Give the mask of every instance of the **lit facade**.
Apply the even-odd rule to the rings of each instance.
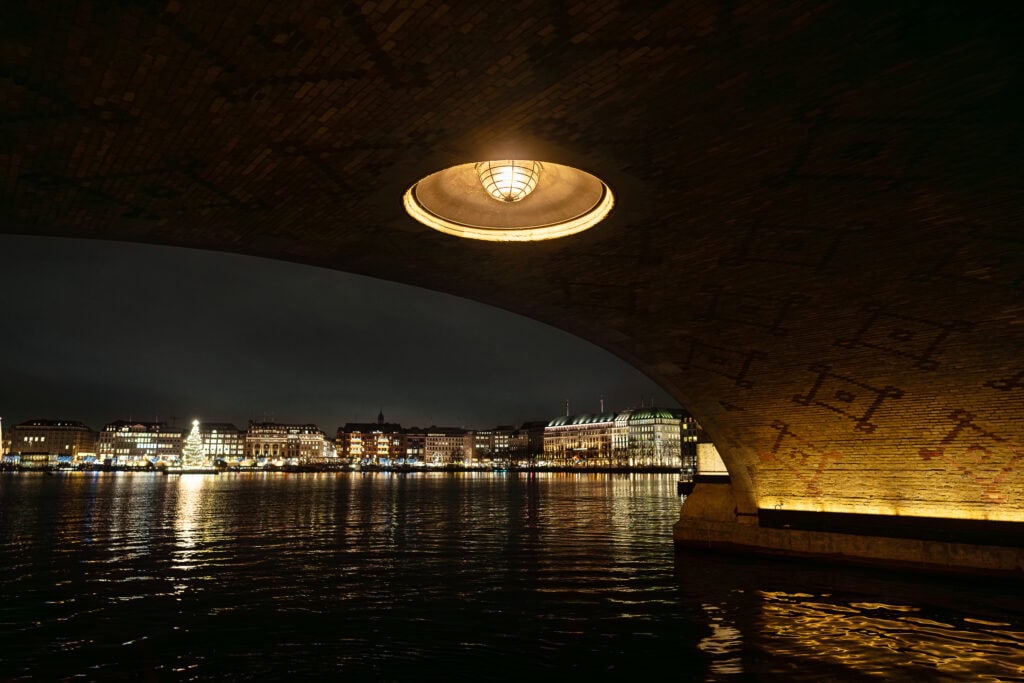
[[[509,462],[512,437],[515,430],[509,426],[499,426],[493,429],[467,431],[464,437],[464,459],[471,464],[486,465]]]
[[[245,456],[245,434],[234,425],[229,423],[201,423],[200,430],[203,440],[203,448],[208,458],[214,462],[221,461],[231,464],[238,464]]]
[[[544,436],[544,452],[545,460],[554,465],[565,466],[609,466],[612,461],[612,435],[616,416],[613,412],[560,417],[551,421],[545,429]]]
[[[680,471],[682,480],[691,480],[697,473],[698,452],[699,442],[708,440],[699,423],[694,418],[684,411],[679,410],[672,413],[680,420]]]
[[[284,424],[265,422],[251,422],[245,434],[245,458],[249,460],[287,463],[292,464],[308,464],[320,461],[323,456],[324,433],[314,424]]]
[[[386,465],[397,462],[405,462],[407,457],[401,424],[393,423],[385,423],[382,411],[375,423],[347,423],[337,430],[336,446],[339,456],[345,458],[347,462],[354,464]]]
[[[322,457],[325,462],[335,461],[338,457],[335,445],[331,440],[325,438],[322,447]]]
[[[97,434],[80,421],[36,419],[14,426],[9,432],[9,455],[14,456],[22,467],[47,467],[61,465],[69,465],[85,457],[95,455]]]
[[[533,465],[537,459],[543,457],[544,449],[544,432],[548,422],[533,421],[524,423],[509,435],[509,455],[511,462],[521,465]]]
[[[629,421],[635,411],[631,409],[627,409],[618,413],[615,418],[611,431],[613,458],[615,462],[628,462],[630,451],[630,432]]]
[[[511,455],[511,439],[515,431],[513,427],[509,426],[497,426],[492,432],[492,460],[497,463],[505,463],[509,462]]]
[[[683,435],[685,431],[687,462],[695,457],[696,427],[692,418],[657,408],[639,408],[613,413],[590,414],[556,417],[544,428],[544,460],[550,464],[561,466],[662,467],[680,468],[683,463]]]
[[[494,458],[495,442],[493,430],[468,431],[464,438],[467,460],[472,463],[478,464],[491,462]]]
[[[425,462],[431,465],[449,465],[463,462],[465,458],[465,430],[453,428],[432,427],[426,431],[424,442]]]
[[[680,419],[667,410],[655,408],[642,408],[632,411],[628,419],[628,450],[624,461],[620,460],[617,464],[625,464],[629,466],[680,467],[681,461]]]
[[[127,467],[144,467],[158,464],[175,462],[180,458],[184,435],[181,429],[171,428],[162,422],[139,422],[118,421],[105,425],[98,438],[95,458],[102,462],[109,462],[112,466]]]
[[[426,432],[417,428],[413,428],[405,431],[402,435],[402,450],[405,455],[406,462],[411,463],[421,463],[425,462],[426,443]]]

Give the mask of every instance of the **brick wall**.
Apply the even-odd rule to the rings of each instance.
[[[536,317],[595,341],[649,373],[701,420],[731,469],[741,506],[1024,520],[1024,393],[1021,212],[1016,13],[1013,8],[944,3],[882,9],[823,3],[625,3],[602,1],[501,5],[370,2],[172,2],[164,3],[76,3],[4,8],[0,100],[0,213],[5,231],[156,242],[270,256],[378,276],[467,296]],[[545,160],[577,165],[609,181],[619,201],[611,218],[586,234],[546,244],[506,245],[466,242],[431,232],[403,215],[400,195],[413,181],[441,167],[487,157],[497,144]]]

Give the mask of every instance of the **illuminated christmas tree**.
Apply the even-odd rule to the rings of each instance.
[[[194,420],[192,424],[192,428],[190,433],[186,439],[182,452],[182,459],[181,464],[183,468],[199,468],[208,466],[206,455],[204,450],[202,436],[199,429],[199,420]]]

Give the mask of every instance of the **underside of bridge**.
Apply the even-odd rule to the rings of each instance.
[[[596,342],[649,374],[697,417],[720,449],[732,483],[699,485],[675,533],[678,542],[1021,573],[1024,517],[1024,282],[1020,18],[1012,4],[920,3],[682,2],[605,0],[493,3],[94,0],[90,2],[4,3],[0,10],[0,229],[7,232],[149,242],[273,257],[379,277],[469,297],[536,318]],[[403,211],[402,194],[421,177],[452,165],[497,158],[525,158],[574,166],[603,179],[616,195],[612,215],[585,233],[544,242],[496,243],[451,237],[418,224]]]

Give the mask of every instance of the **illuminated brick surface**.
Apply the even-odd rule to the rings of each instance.
[[[546,321],[601,344],[644,370],[698,416],[720,447],[746,506],[1024,520],[1024,250],[1022,246],[1019,12],[1012,4],[929,3],[863,7],[853,3],[575,1],[502,3],[370,2],[96,2],[6,3],[0,10],[0,209],[4,231],[154,242],[277,257],[430,287],[494,304]],[[412,182],[441,167],[487,158],[492,143],[509,143],[527,158],[571,164],[606,179],[620,200],[611,218],[587,233],[547,244],[492,244],[453,239],[412,222],[402,211],[401,195]]]

